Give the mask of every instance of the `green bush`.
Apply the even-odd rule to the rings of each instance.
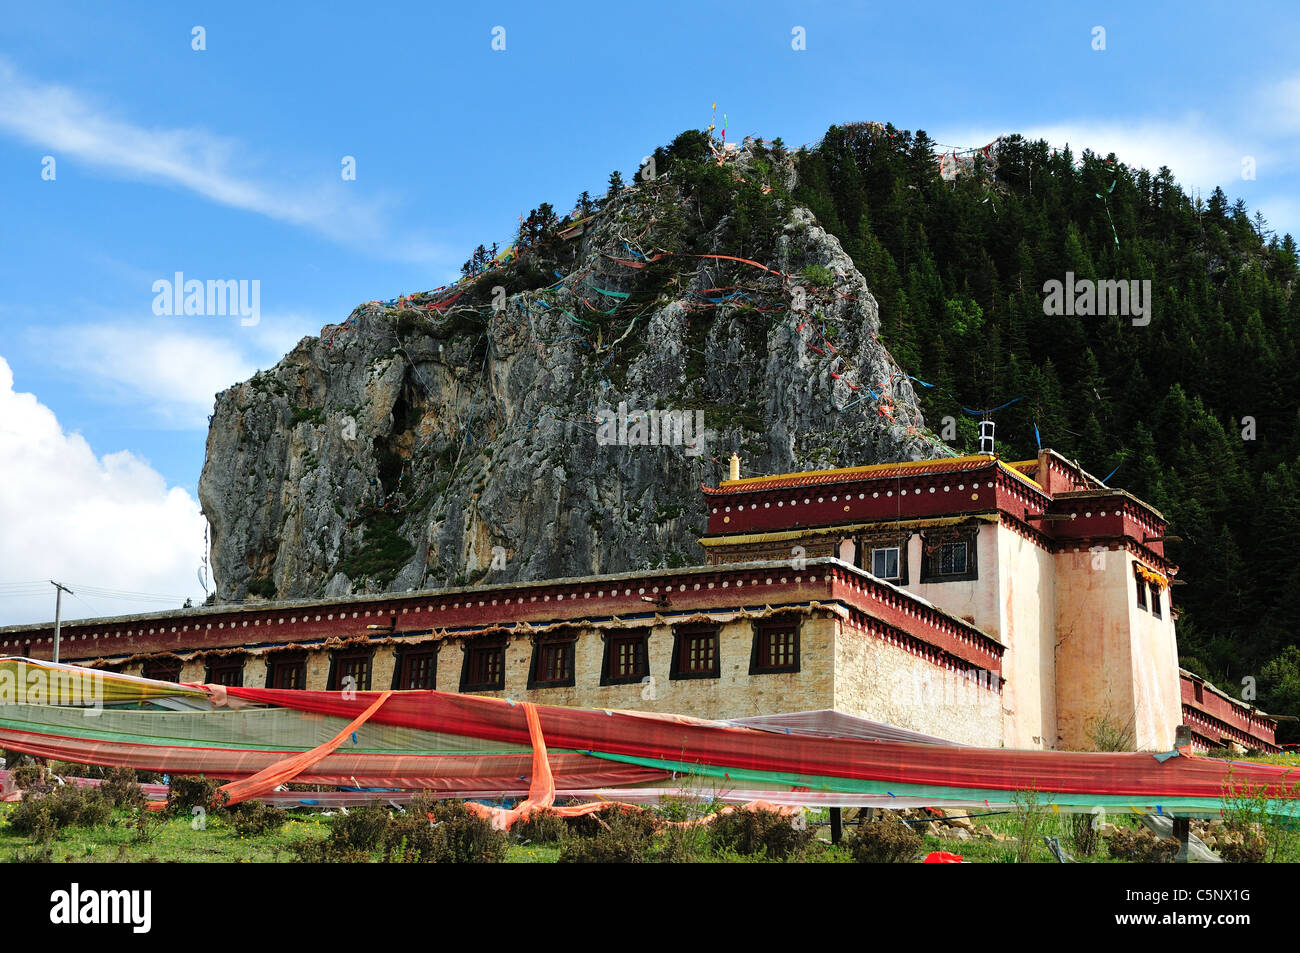
[[[504,861],[510,844],[506,832],[494,830],[489,822],[468,810],[462,802],[435,800],[417,797],[407,811],[394,817],[382,806],[364,806],[334,818],[329,836],[321,841],[298,842],[291,847],[300,860],[313,863],[329,862],[340,863],[369,862],[377,855],[390,862],[449,863],[498,863]]]
[[[653,838],[645,834],[644,829],[635,825],[621,824],[610,830],[604,830],[592,837],[574,837],[565,842],[557,862],[564,863],[643,863],[649,861],[649,852],[653,844]]]
[[[360,850],[374,852],[382,850],[387,841],[389,827],[392,819],[387,808],[371,805],[366,805],[349,810],[334,817],[331,824],[330,840],[339,848]]]
[[[278,831],[287,821],[289,812],[257,800],[250,800],[239,804],[229,810],[228,815],[235,832],[242,837],[260,836]]]
[[[611,805],[595,812],[567,819],[569,832],[579,837],[595,837],[618,828],[634,828],[640,836],[648,838],[653,836],[658,827],[658,821],[652,812],[621,805]]]
[[[819,287],[831,286],[834,281],[834,276],[831,270],[825,266],[812,264],[805,267],[800,274],[801,279],[808,284]]]
[[[443,801],[431,810],[432,847],[422,859],[428,862],[451,863],[500,863],[504,860],[509,847],[509,838],[505,832],[494,829],[489,821],[470,811],[461,801]],[[416,819],[427,823],[431,819],[426,815]],[[414,817],[416,812],[412,811],[403,817]]]
[[[1079,856],[1090,857],[1095,854],[1099,845],[1100,838],[1094,814],[1073,814],[1070,820],[1070,841],[1075,851]]]
[[[113,807],[127,809],[143,809],[147,803],[147,799],[138,782],[136,773],[132,768],[115,768],[108,772],[99,789]]]
[[[108,822],[112,812],[112,804],[97,788],[83,788],[67,785],[47,790],[34,790],[26,792],[21,801],[8,815],[8,826],[16,833],[33,836],[39,840],[48,840],[58,831],[68,827],[91,827]]]
[[[612,805],[591,814],[569,819],[571,833],[575,835],[566,841],[557,860],[562,863],[643,863],[650,860],[658,823],[653,813],[621,805]]]
[[[712,823],[709,833],[712,846],[719,850],[731,850],[743,855],[762,855],[770,859],[784,859],[802,851],[812,839],[812,833],[809,829],[795,830],[790,818],[774,811],[760,810],[738,810],[718,816]]]
[[[225,793],[219,790],[221,782],[214,779],[190,776],[171,777],[167,800],[166,812],[172,816],[190,816],[195,808],[200,808],[209,813],[218,815],[224,810],[227,797]]]
[[[515,840],[536,844],[562,842],[567,835],[568,827],[564,819],[552,810],[546,809],[535,812],[516,823],[511,832]]]
[[[924,839],[893,814],[885,813],[876,820],[860,825],[857,835],[846,844],[858,863],[910,863],[916,859],[924,847]]]

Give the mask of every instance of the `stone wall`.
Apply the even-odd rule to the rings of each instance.
[[[1001,696],[994,686],[939,667],[871,633],[834,620],[835,660],[834,708],[839,711],[968,744],[992,747],[1002,746]]]

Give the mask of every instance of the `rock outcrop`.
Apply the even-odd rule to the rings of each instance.
[[[347,321],[301,341],[276,367],[218,394],[198,493],[212,529],[212,559],[219,601],[316,596],[577,575],[701,563],[704,502],[698,486],[726,478],[730,453],[739,452],[745,476],[915,458],[931,454],[910,385],[878,340],[877,304],[841,245],[778,185],[771,195],[738,180],[736,198],[776,217],[767,237],[738,228],[739,211],[714,218],[672,174],[626,189],[585,222],[580,236],[548,238],[513,262],[446,291],[357,309]],[[693,449],[648,432],[660,445],[631,445],[654,410],[701,413],[705,433]],[[734,177],[789,176],[745,153],[721,170]],[[620,443],[619,406],[624,404],[627,443]],[[761,257],[758,265],[714,256]]]

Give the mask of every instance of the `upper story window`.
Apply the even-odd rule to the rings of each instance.
[[[750,674],[791,673],[800,671],[800,628],[798,619],[786,620],[764,620],[755,625],[755,640],[751,655]]]
[[[373,648],[363,648],[335,652],[332,662],[329,690],[346,691],[369,691],[371,687]]]
[[[674,633],[675,642],[672,666],[670,672],[670,679],[707,678],[720,678],[720,630],[714,626],[692,626],[676,629]]]
[[[183,662],[179,659],[164,659],[147,659],[143,665],[141,674],[144,678],[175,682],[179,681]]]
[[[601,685],[637,683],[649,675],[648,656],[649,629],[643,629],[632,632],[620,632],[610,633],[605,636],[604,657],[602,668]]]
[[[576,640],[573,636],[562,638],[541,638],[534,645],[528,688],[564,687],[575,685],[574,665]]]
[[[972,580],[979,579],[976,555],[977,530],[962,530],[955,533],[950,531],[922,537],[922,555],[921,582],[938,582]]]
[[[1154,617],[1158,618],[1162,618],[1162,591],[1158,584],[1154,583],[1150,583],[1151,610]]]
[[[267,656],[267,676],[266,687],[273,689],[301,690],[306,688],[306,677],[307,665],[305,652],[281,652]]]
[[[211,657],[207,664],[205,682],[210,684],[239,687],[243,684],[244,657],[240,655]]]
[[[399,649],[395,667],[393,689],[398,690],[434,690],[436,686],[437,658],[437,643],[423,643]]]
[[[504,642],[489,644],[470,644],[465,647],[465,656],[462,672],[460,691],[495,691],[504,690],[505,664],[505,646]]]
[[[878,578],[896,582],[901,580],[901,568],[900,547],[894,546],[892,547],[880,547],[871,549],[871,572]]]
[[[1139,574],[1135,574],[1136,590],[1136,604],[1138,608],[1145,610],[1148,608],[1147,603],[1147,591],[1148,585],[1146,580]]]

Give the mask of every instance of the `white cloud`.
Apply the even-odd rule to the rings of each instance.
[[[1300,131],[1300,73],[1271,84],[1265,87],[1263,99],[1268,125],[1291,131]]]
[[[56,358],[79,377],[83,386],[95,386],[99,391],[93,398],[128,404],[142,403],[159,422],[168,427],[203,428],[213,408],[215,394],[253,374],[256,369],[229,341],[214,336],[176,332],[157,333],[151,328],[124,328],[120,326],[91,325],[63,330],[58,337],[66,343]]]
[[[1069,145],[1077,157],[1086,147],[1101,156],[1114,152],[1120,161],[1134,168],[1144,167],[1153,172],[1166,165],[1185,187],[1212,188],[1219,184],[1228,190],[1234,180],[1240,181],[1242,156],[1253,155],[1260,164],[1273,160],[1273,147],[1266,142],[1233,134],[1224,128],[1211,126],[1197,116],[1174,120],[1083,120],[1021,126],[1001,131],[989,129],[956,131],[947,134],[958,138],[941,140],[982,144],[1006,132],[1016,132],[1031,140],[1043,139],[1056,148]]]
[[[197,501],[182,489],[168,486],[160,474],[133,453],[122,451],[98,457],[81,435],[65,433],[53,412],[32,394],[16,392],[9,363],[0,359],[0,506],[0,625],[51,619],[54,593],[50,585],[14,589],[11,583],[56,579],[78,589],[79,584],[106,589],[177,596],[176,607],[188,596],[202,599],[195,573],[202,555],[204,522]],[[84,591],[62,601],[65,618],[156,610],[167,606],[146,599],[118,600]]]
[[[265,315],[257,327],[233,329],[223,335],[219,328],[204,329],[200,323],[226,319],[197,317],[133,320],[115,316],[100,318],[93,323],[59,328],[54,334],[63,344],[51,355],[95,404],[104,402],[132,407],[132,417],[149,419],[165,428],[206,430],[216,394],[275,364],[306,335],[319,333],[323,321],[294,313],[290,315]],[[43,340],[49,329],[42,329]]]
[[[1241,178],[1245,156],[1255,159],[1258,181],[1283,180],[1297,167],[1295,143],[1289,143],[1280,126],[1267,127],[1244,118],[1239,130],[1226,123],[1212,123],[1199,116],[1190,115],[1175,119],[1080,119],[1041,124],[1014,125],[1000,130],[989,127],[945,130],[939,142],[981,146],[1002,134],[1016,132],[1030,140],[1043,139],[1058,149],[1068,144],[1077,157],[1086,148],[1103,157],[1113,152],[1121,162],[1133,168],[1144,167],[1153,172],[1167,165],[1185,192],[1199,190],[1205,197],[1218,185],[1232,200],[1243,192],[1247,183]],[[1262,210],[1282,231],[1295,231],[1300,222],[1291,216],[1294,207],[1288,202],[1256,199],[1247,203]],[[1285,83],[1270,87],[1270,96],[1280,104],[1288,87]],[[1289,104],[1293,117],[1300,123],[1300,104]],[[1300,92],[1300,78],[1288,82],[1295,86],[1290,95]]]
[[[250,151],[238,141],[197,128],[149,128],[113,116],[72,89],[30,80],[0,57],[0,128],[59,157],[68,156],[119,175],[180,186],[219,204],[257,213],[292,225],[309,228],[342,243],[361,246],[400,260],[444,264],[450,259],[446,249],[412,234],[396,235],[383,202],[362,203],[349,194],[349,183],[322,173],[308,189],[296,184],[304,178],[300,170],[287,171],[280,182],[262,182],[236,169],[236,158]]]

